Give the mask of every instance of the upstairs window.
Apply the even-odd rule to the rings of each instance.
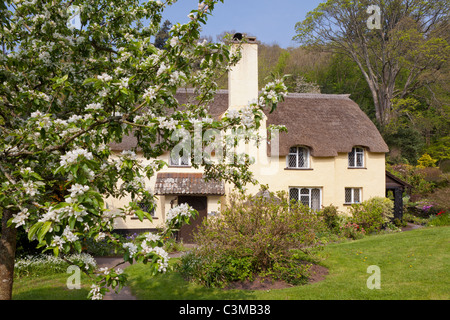
[[[364,166],[364,150],[365,149],[356,147],[352,149],[352,150],[348,155],[348,167],[351,168],[363,168]]]
[[[309,149],[305,147],[291,147],[287,158],[287,167],[290,168],[309,168]]]
[[[293,200],[301,202],[304,205],[309,207],[314,210],[320,210],[322,205],[321,200],[321,189],[319,188],[290,188],[289,192],[289,196],[291,201]]]
[[[190,156],[189,154],[185,154],[185,152],[181,151],[182,155],[178,154],[177,153],[172,151],[170,154],[170,166],[182,166],[186,167],[190,166]]]

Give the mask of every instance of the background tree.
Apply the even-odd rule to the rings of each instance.
[[[164,50],[158,49],[150,40],[159,32],[163,9],[175,1],[101,0],[40,1],[6,1],[8,9],[3,8],[1,41],[5,49],[0,52],[0,208],[2,216],[0,250],[0,299],[11,299],[17,228],[23,229],[30,240],[36,240],[41,248],[63,257],[70,252],[81,252],[83,238],[104,239],[125,250],[124,261],[148,263],[150,273],[164,272],[168,265],[168,254],[162,249],[164,239],[196,213],[187,206],[176,207],[168,213],[166,225],[160,234],[142,234],[132,242],[123,243],[112,233],[114,219],[130,214],[151,220],[150,213],[157,203],[146,182],[167,164],[157,158],[179,142],[172,136],[177,129],[193,133],[195,128],[200,128],[200,134],[211,128],[219,130],[257,128],[265,104],[271,105],[283,97],[285,87],[281,81],[269,84],[260,99],[236,117],[216,120],[209,117],[207,108],[217,89],[216,77],[238,61],[240,55],[231,53],[230,46],[223,43],[199,43],[200,30],[219,0],[207,0],[189,13],[189,23],[173,25]],[[254,180],[249,170],[250,160],[244,157],[243,161],[215,163],[192,161],[196,167],[204,166],[206,176],[234,183],[239,188]],[[113,269],[99,272],[88,265],[79,265],[95,282],[89,296],[98,300],[109,288],[120,289],[126,277]],[[120,142],[125,135],[134,135],[146,162],[139,161],[134,149],[125,151],[113,159],[109,143]],[[104,199],[108,197],[130,197],[131,201],[118,212],[107,210]],[[194,87],[194,99],[180,106],[174,95],[180,87]],[[80,28],[72,28],[68,23],[70,5],[79,7]],[[142,211],[138,203],[145,204],[149,212]],[[65,190],[56,196],[56,190]]]
[[[302,43],[321,50],[327,50],[347,55],[356,63],[369,87],[373,100],[377,122],[383,128],[390,122],[391,118],[393,99],[403,99],[416,90],[436,81],[436,75],[442,67],[448,64],[450,49],[448,42],[449,28],[448,22],[449,4],[448,0],[423,1],[419,0],[397,0],[377,1],[327,0],[307,15],[306,19],[296,24],[296,39]],[[373,12],[366,10],[373,5],[377,5],[381,10],[381,21],[380,28],[370,29],[368,23],[370,16]]]
[[[164,49],[164,47],[166,44],[170,36],[170,29],[172,25],[170,21],[169,20],[165,20],[161,28],[156,35],[154,44],[156,48],[160,49]]]

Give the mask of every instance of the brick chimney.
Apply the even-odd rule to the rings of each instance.
[[[229,72],[228,81],[229,109],[239,109],[248,105],[248,103],[258,98],[258,44],[255,37],[245,35],[240,33],[235,33],[232,50],[236,50],[241,44],[241,52],[242,58]],[[239,42],[245,40],[241,43]]]

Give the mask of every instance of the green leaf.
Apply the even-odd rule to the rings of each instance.
[[[30,229],[28,233],[28,238],[31,242],[33,238],[36,233],[41,227],[43,224],[43,222],[37,222],[37,223],[33,225]]]
[[[145,214],[145,212],[141,210],[135,210],[135,213],[137,217],[138,217],[141,222],[143,221]]]
[[[50,230],[52,223],[51,221],[47,221],[43,223],[43,224],[37,233],[38,241],[41,242],[49,230]]]

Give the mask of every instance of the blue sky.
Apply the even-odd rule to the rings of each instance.
[[[212,36],[213,40],[216,41],[216,36],[224,31],[236,30],[238,32],[246,32],[257,37],[258,40],[267,44],[273,44],[275,43],[284,48],[299,45],[291,39],[295,34],[294,26],[296,22],[303,20],[306,15],[306,13],[315,9],[322,0],[224,0],[224,3],[217,4],[212,15],[208,20],[207,25],[203,28],[202,35],[207,36]],[[181,0],[166,9],[162,20],[168,19],[173,23],[186,23],[189,19],[187,16],[191,10],[196,9],[198,5],[199,0]]]

